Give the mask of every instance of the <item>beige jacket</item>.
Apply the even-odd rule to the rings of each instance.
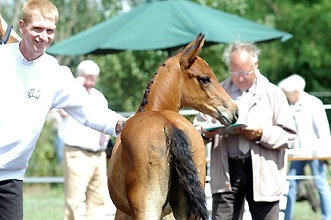
[[[294,140],[296,135],[294,122],[289,110],[289,106],[286,98],[283,92],[275,85],[271,83],[261,74],[257,71],[256,91],[250,104],[247,117],[249,123],[259,124],[263,129],[263,133],[260,141],[250,141],[250,145],[253,170],[253,188],[255,201],[277,201],[283,193],[287,169],[287,151],[286,149],[290,147]],[[227,136],[216,135],[213,141],[211,152],[210,174],[211,178],[211,190],[213,194],[232,190],[231,189],[229,171],[227,145]],[[210,123],[218,123],[215,118],[199,113],[194,120],[194,124],[198,129]],[[231,95],[232,80],[229,78],[221,83],[222,87]]]

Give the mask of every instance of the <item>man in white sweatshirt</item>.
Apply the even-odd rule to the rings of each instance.
[[[22,40],[18,43],[0,46],[0,75],[2,84],[0,88],[0,211],[0,219],[23,220],[23,179],[28,163],[49,111],[54,108],[61,108],[82,124],[101,132],[115,136],[120,132],[125,118],[110,109],[99,106],[93,105],[85,88],[77,84],[69,68],[60,66],[55,58],[44,52],[54,39],[58,12],[56,7],[47,0],[29,0],[24,3],[22,14],[22,18],[19,23]]]

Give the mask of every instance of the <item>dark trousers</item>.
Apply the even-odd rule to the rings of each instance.
[[[23,181],[19,180],[3,180],[5,181],[0,181],[0,220],[23,220]]]
[[[250,212],[253,220],[279,220],[279,201],[273,202],[255,202],[253,199],[253,190],[252,167],[252,163],[250,158],[245,161],[237,161],[229,159],[229,164],[230,180],[232,188],[232,191],[230,192],[219,193],[213,194],[212,217],[213,220],[236,220],[241,219],[244,207],[243,208],[245,197],[248,203]]]

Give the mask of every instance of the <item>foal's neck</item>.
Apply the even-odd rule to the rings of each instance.
[[[180,90],[182,79],[180,78],[182,74],[177,74],[181,71],[179,66],[174,66],[167,62],[169,64],[164,64],[158,68],[158,70],[152,77],[145,90],[143,98],[137,112],[152,111],[169,110],[173,111],[178,112],[181,107],[180,99],[181,94]]]

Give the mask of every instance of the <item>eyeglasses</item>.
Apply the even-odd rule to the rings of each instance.
[[[247,76],[253,73],[254,69],[250,70],[252,71],[240,72],[229,71],[230,73],[230,74],[238,76],[239,75]]]

